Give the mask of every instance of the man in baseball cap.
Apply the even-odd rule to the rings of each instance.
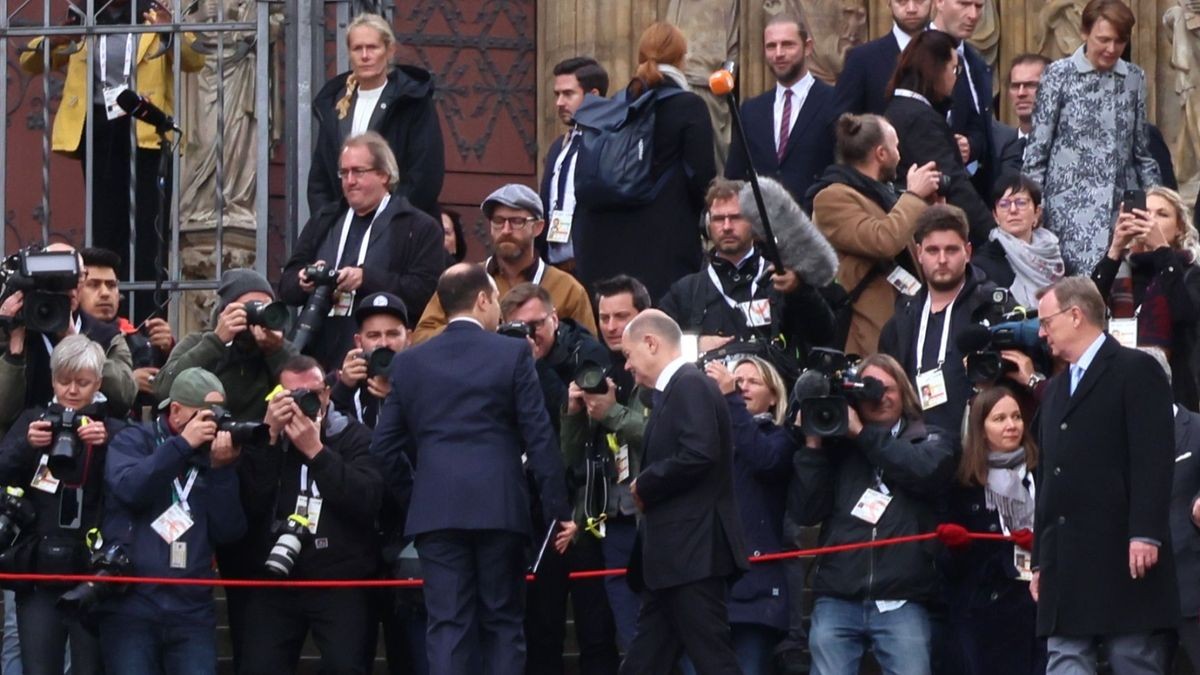
[[[354,347],[345,354],[338,378],[332,389],[331,399],[336,409],[373,429],[380,403],[391,390],[388,372],[392,356],[408,347],[408,334],[406,328],[407,308],[398,296],[384,291],[364,297],[353,315],[358,327],[354,337]]]

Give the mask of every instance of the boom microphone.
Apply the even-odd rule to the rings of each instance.
[[[181,131],[175,124],[174,120],[162,110],[147,99],[130,89],[124,89],[117,97],[117,105],[124,111],[131,116],[154,127],[159,134],[172,130]]]

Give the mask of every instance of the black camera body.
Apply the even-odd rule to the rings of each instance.
[[[8,550],[23,530],[33,525],[36,519],[36,512],[32,503],[25,496],[24,491],[21,487],[7,486],[0,493],[0,552]]]
[[[321,411],[322,405],[318,391],[300,388],[290,392],[289,396],[297,405],[303,414],[310,419],[316,420]]]
[[[51,424],[52,441],[48,455],[48,466],[52,473],[59,477],[73,473],[78,464],[78,459],[82,451],[82,444],[76,434],[86,418],[78,411],[53,402],[39,418]]]
[[[793,389],[790,404],[791,409],[799,409],[801,416],[801,430],[805,435],[819,437],[835,437],[846,436],[849,431],[849,409],[851,405],[864,401],[880,401],[885,389],[880,381],[872,377],[862,378],[858,371],[857,363],[841,351],[825,348],[813,348],[809,354],[810,367],[801,374]]]
[[[1041,340],[1039,333],[1040,326],[1036,311],[1017,307],[1011,311],[1005,311],[1011,302],[1008,291],[998,288],[993,294],[993,305],[987,318],[981,323],[968,326],[956,338],[956,345],[961,353],[966,354],[966,373],[970,382],[975,385],[994,384],[1007,374],[1016,371],[1016,364],[1004,359],[1000,354],[1000,350],[1013,349],[1021,351],[1028,355],[1038,351]]]
[[[361,357],[367,362],[367,378],[373,378],[379,376],[385,376],[388,374],[395,352],[389,348],[385,347],[378,347],[372,350],[362,352]]]
[[[244,303],[244,309],[246,313],[246,320],[248,325],[257,325],[272,330],[284,330],[287,326],[290,315],[285,303],[277,301],[270,302],[254,301]]]
[[[286,577],[290,575],[303,548],[311,543],[313,537],[308,528],[309,522],[307,518],[298,514],[291,514],[285,519],[276,522],[272,528],[271,533],[276,539],[264,564],[265,569],[269,574],[279,577]]]
[[[71,303],[69,293],[78,287],[80,275],[79,261],[76,253],[69,251],[42,251],[36,247],[28,247],[6,258],[0,266],[0,277],[3,281],[3,290],[0,297],[7,297],[18,291],[23,292],[23,306],[21,312],[11,320],[13,325],[24,325],[31,330],[52,335],[62,333],[70,325]]]
[[[525,338],[532,339],[534,331],[525,321],[512,321],[500,324],[497,329],[497,333],[510,337],[517,338]]]
[[[577,368],[573,379],[576,385],[585,392],[591,394],[606,394],[609,389],[607,381],[607,368],[601,364],[591,360],[584,360]]]
[[[302,311],[297,317],[290,340],[297,351],[303,352],[320,328],[324,319],[331,309],[333,292],[337,285],[338,272],[336,268],[323,265],[309,265],[304,268],[305,276],[315,287]]]
[[[309,282],[318,287],[326,286],[333,287],[337,287],[339,269],[323,265],[315,265],[309,265],[304,268],[305,275]]]
[[[235,420],[229,411],[220,406],[213,406],[212,410],[218,431],[230,432],[232,442],[239,445],[248,444],[264,445],[268,442],[270,433],[269,428],[265,423]]]
[[[122,592],[128,587],[124,584],[83,582],[65,593],[55,602],[57,607],[72,616],[78,616],[89,611],[99,602]],[[95,577],[128,576],[133,572],[133,564],[122,546],[116,543],[105,546],[102,537],[96,537],[95,542],[91,547],[89,563]]]

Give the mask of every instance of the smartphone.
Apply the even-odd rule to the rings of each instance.
[[[1146,194],[1144,190],[1130,190],[1128,189],[1124,191],[1122,201],[1122,210],[1130,213],[1133,209],[1146,210]]]

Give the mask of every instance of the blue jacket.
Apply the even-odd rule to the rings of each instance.
[[[233,465],[215,469],[197,466],[191,459],[197,454],[182,437],[169,433],[164,416],[154,423],[128,426],[110,441],[104,475],[108,498],[102,531],[107,545],[120,542],[133,564],[135,577],[213,578],[213,545],[233,542],[245,533],[246,523],[239,499],[237,472]],[[105,613],[179,625],[216,625],[212,589],[204,587],[132,585],[128,591],[109,600],[102,608]],[[150,526],[174,502],[173,478],[185,485],[188,469],[195,467],[199,472],[186,501],[194,524],[179,537],[187,546],[186,568],[170,568],[170,546]]]
[[[736,392],[725,396],[729,408],[734,436],[734,489],[748,554],[754,556],[782,551],[782,530],[788,483],[792,472],[792,455],[798,448],[787,430],[768,421],[757,420],[750,415],[740,394]],[[729,607],[729,622],[765,625],[783,631],[789,626],[788,597],[784,566],[780,563],[756,563],[732,586]]]

